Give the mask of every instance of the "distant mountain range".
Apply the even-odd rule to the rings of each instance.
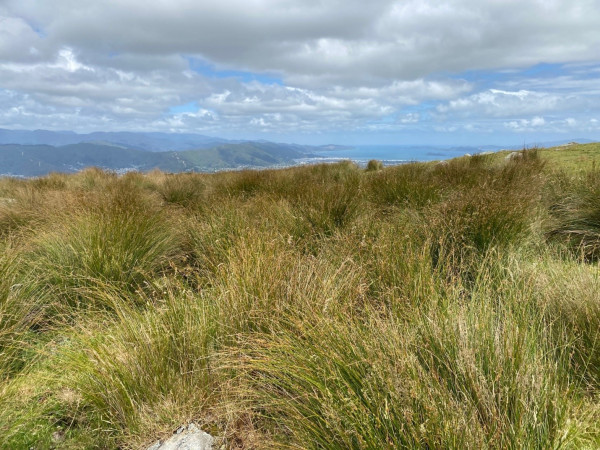
[[[294,165],[300,160],[318,157],[321,152],[343,152],[354,147],[334,145],[312,146],[277,143],[266,141],[237,141],[195,134],[184,134],[149,132],[99,132],[83,134],[67,131],[55,131],[39,130],[31,131],[0,129],[0,175],[32,177],[45,175],[51,172],[74,172],[90,166],[121,172],[133,170],[148,171],[156,168],[169,172],[196,171],[212,171],[226,169],[271,167]],[[477,153],[483,151],[495,151],[503,148],[498,146],[452,148],[459,153]],[[448,152],[431,153],[440,150],[448,150],[449,146],[422,147],[422,153],[444,157]],[[537,144],[542,147],[555,146],[570,142],[566,140]],[[585,139],[574,139],[581,143],[593,141]],[[418,146],[401,146],[419,150]]]
[[[75,172],[89,166],[124,172],[130,170],[147,171],[156,168],[170,172],[195,171],[212,171],[221,169],[270,167],[295,164],[296,160],[314,156],[320,147],[276,143],[265,141],[234,141],[192,134],[114,132],[101,132],[86,134],[40,130],[22,131],[0,129],[0,175],[23,176],[27,177],[44,175],[51,172]]]
[[[149,132],[97,132],[86,134],[79,134],[71,131],[25,130],[14,130],[0,129],[0,144],[45,145],[60,146],[83,143],[109,143],[132,149],[155,152],[175,151],[213,147],[220,144],[231,143],[238,143],[243,141],[234,141],[195,134],[184,134]]]
[[[200,171],[212,171],[222,169],[272,167],[292,164],[298,159],[310,157],[310,153],[300,151],[291,146],[280,144],[253,142],[235,144],[222,144],[211,148],[181,151],[153,152],[139,150],[110,144],[86,143],[73,144],[61,146],[8,144],[0,145],[0,175],[33,177],[45,175],[51,172],[72,173],[91,166],[122,172],[133,170],[148,171],[156,168],[169,172]]]

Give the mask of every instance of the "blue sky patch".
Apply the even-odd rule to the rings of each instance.
[[[180,105],[173,106],[169,108],[169,114],[176,115],[174,114],[190,113],[198,112],[199,106],[197,102],[188,102],[188,103]]]
[[[220,70],[216,69],[215,65],[206,62],[196,58],[186,57],[187,60],[191,69],[200,74],[209,78],[225,79],[229,78],[233,78],[243,82],[249,82],[256,81],[265,84],[271,85],[275,84],[283,86],[283,81],[278,77],[270,75],[239,70]]]

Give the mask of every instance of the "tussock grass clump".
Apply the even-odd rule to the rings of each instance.
[[[440,195],[440,185],[435,180],[432,175],[430,167],[424,164],[416,163],[412,163],[389,168],[371,175],[366,181],[366,185],[369,193],[369,197],[371,201],[377,204],[385,206],[406,206],[421,207],[438,199]]]
[[[252,208],[253,204],[247,205],[241,202],[232,201],[207,216],[197,212],[189,218],[185,225],[185,246],[190,263],[194,268],[198,276],[205,282],[212,280],[220,265],[225,263],[230,253],[236,246],[238,241],[249,232],[251,228],[260,227],[259,219],[263,217]]]
[[[480,257],[484,256],[491,250],[526,245],[533,237],[539,227],[541,188],[539,173],[541,166],[535,157],[529,157],[532,159],[520,161],[518,165],[512,163],[499,168],[483,166],[478,161],[473,167],[480,169],[474,174],[470,174],[473,168],[471,164],[463,168],[467,172],[466,186],[455,188],[447,194],[445,200],[431,206],[425,213],[426,232],[430,237],[431,245],[431,254],[434,266],[446,267],[453,274],[464,272],[473,276],[472,270],[479,264]]]
[[[68,175],[63,174],[59,173],[51,173],[46,176],[38,178],[33,179],[31,184],[33,188],[39,189],[62,190],[67,187],[68,179]]]
[[[229,249],[223,262],[218,266],[214,286],[223,314],[222,320],[226,326],[231,327],[231,332],[251,330],[268,331],[271,313],[285,309],[285,298],[281,289],[282,285],[281,280],[287,279],[286,274],[290,273],[293,257],[280,240],[266,234],[249,233],[240,237],[236,244]]]
[[[299,217],[306,221],[312,232],[317,235],[331,236],[336,229],[345,228],[356,216],[360,206],[360,173],[357,166],[341,163],[332,168],[329,180],[323,173],[324,169],[318,165],[309,172],[310,176],[289,195],[289,199]]]
[[[572,367],[572,376],[574,381],[597,393],[600,388],[600,273],[597,269],[571,261],[558,263],[551,259],[553,255],[547,255],[542,259],[543,265],[536,267],[538,275],[536,285],[541,294],[540,301],[551,325],[552,335],[555,340],[565,345]]]
[[[30,225],[34,227],[38,224],[44,221],[45,204],[47,196],[45,192],[30,185],[15,186],[17,187],[5,193],[6,197],[0,199],[0,235],[9,235],[27,228]]]
[[[351,177],[342,183],[331,186],[322,186],[314,185],[309,187],[303,196],[298,199],[295,206],[299,214],[308,222],[315,233],[329,235],[336,229],[341,228],[349,224],[356,215],[359,206],[358,195],[359,186],[358,177]]]
[[[91,167],[83,170],[69,178],[73,187],[76,187],[85,191],[89,191],[110,185],[118,179],[116,173],[106,171],[96,167]]]
[[[40,319],[41,313],[40,309],[35,302],[20,295],[24,288],[22,281],[19,276],[19,253],[9,241],[1,246],[0,261],[0,272],[2,276],[0,280],[0,380],[9,377],[19,370],[25,363],[25,348],[30,337],[30,329],[35,326]]]
[[[382,169],[383,169],[383,164],[381,161],[375,160],[374,159],[368,161],[365,171],[378,171]]]
[[[475,196],[473,192],[461,193],[435,206],[433,211],[429,212],[428,226],[436,244],[433,249],[437,254],[455,258],[457,263],[461,261],[469,254],[482,254],[491,248],[497,246],[506,246],[518,243],[530,231],[533,217],[530,213],[534,205],[529,192],[511,193],[500,191],[495,191],[490,189]],[[433,257],[437,262],[438,256]]]
[[[158,190],[163,198],[166,202],[186,207],[200,206],[206,186],[200,177],[194,174],[184,174],[172,175],[166,175],[159,186]]]
[[[548,233],[549,238],[561,240],[571,249],[574,255],[579,256],[590,262],[600,260],[600,170],[594,170],[585,174],[567,187],[567,192],[557,199],[551,210],[551,214],[554,221]]]
[[[238,197],[247,198],[258,192],[268,189],[268,185],[271,177],[270,171],[242,170],[244,171],[233,172],[220,176],[219,181],[215,185],[215,190],[218,194],[230,197]]]
[[[193,419],[208,419],[208,407],[217,392],[211,353],[218,330],[214,315],[214,305],[183,287],[166,286],[164,296],[155,309],[138,312],[130,306],[140,302],[126,298],[113,300],[119,304],[117,320],[109,318],[99,327],[84,328],[75,338],[72,345],[62,351],[57,362],[70,375],[59,382],[80,397],[81,407],[87,410],[87,421],[99,427],[112,437],[127,434],[144,437],[138,444],[148,443],[162,434],[168,434],[173,423],[185,423]]]
[[[345,311],[349,314],[354,314],[365,305],[364,293],[366,289],[360,269],[351,261],[346,260],[339,262],[335,260],[324,261],[290,248],[286,242],[265,234],[260,237],[252,232],[248,236],[242,238],[230,252],[225,262],[219,266],[219,270],[213,293],[217,296],[224,325],[233,333],[254,331],[268,333],[277,331],[282,325],[279,318],[287,313],[300,314],[317,311],[321,314],[328,314],[333,311]]]
[[[510,448],[552,447],[582,436],[574,436],[569,420],[570,409],[565,366],[548,358],[548,342],[545,338],[544,324],[530,322],[527,312],[520,309],[516,299],[509,307],[496,310],[493,304],[483,298],[468,305],[451,302],[449,308],[436,312],[424,309],[409,326],[389,320],[362,322],[340,317],[320,319],[313,327],[296,320],[297,328],[285,331],[269,339],[248,337],[242,344],[242,356],[237,359],[244,377],[237,396],[248,398],[279,433],[276,438],[283,447],[300,441],[310,448]]]
[[[169,219],[160,211],[147,209],[142,199],[117,187],[115,192],[108,192],[94,205],[76,212],[73,216],[63,217],[38,235],[33,242],[33,247],[26,256],[27,266],[24,276],[29,278],[32,294],[57,307],[66,306],[85,306],[87,302],[94,303],[93,289],[110,285],[129,292],[138,289],[144,281],[158,274],[181,255],[181,240],[169,224]]]
[[[0,416],[0,447],[21,448],[31,444],[51,447],[66,445],[70,448],[88,448],[93,447],[114,448],[147,446],[157,439],[169,436],[174,425],[195,420],[201,423],[210,423],[215,420],[208,414],[219,394],[213,372],[211,357],[218,330],[211,303],[190,292],[185,286],[162,286],[163,298],[153,309],[139,310],[131,305],[154,302],[151,298],[136,299],[108,290],[97,293],[106,297],[103,302],[113,304],[116,315],[96,314],[91,324],[87,317],[80,317],[79,325],[62,340],[53,342],[41,348],[41,354],[46,356],[45,364],[36,366],[3,387]]]
[[[414,308],[437,299],[439,295],[444,289],[444,283],[438,279],[430,254],[431,243],[428,237],[418,225],[423,219],[419,213],[409,210],[395,215],[388,222],[373,224],[372,217],[366,217],[359,221],[351,234],[347,232],[338,236],[328,248],[327,259],[344,258],[351,260],[362,270],[370,303],[376,310],[391,311],[398,316],[406,317],[414,313]]]

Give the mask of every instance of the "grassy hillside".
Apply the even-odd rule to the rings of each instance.
[[[588,143],[584,144],[572,143],[554,147],[537,149],[540,156],[547,164],[550,168],[559,170],[570,171],[574,171],[583,169],[592,170],[600,166],[600,143]],[[488,156],[493,162],[498,163],[509,155],[513,151],[501,151]]]
[[[307,157],[307,147],[266,142],[246,142],[221,144],[208,148],[172,152],[155,152],[126,147],[109,143],[79,143],[55,147],[48,145],[24,145],[12,144],[0,145],[0,174],[6,174],[29,177],[46,175],[52,172],[73,173],[87,167],[99,167],[104,169],[117,171],[134,170],[142,172],[158,169],[168,172],[201,171],[243,167],[261,167],[292,164],[296,158]]]
[[[594,143],[590,144],[573,144],[541,150],[541,156],[554,166],[560,167],[566,170],[581,169],[594,169],[600,167],[600,143]]]
[[[307,147],[284,144],[278,144],[267,142],[247,142],[235,144],[226,144],[207,149],[186,151],[178,152],[179,157],[184,160],[187,166],[199,170],[219,169],[241,167],[266,167],[281,164],[291,163],[296,159],[307,156]]]
[[[600,155],[598,143],[555,150],[531,150],[507,160],[504,154],[466,157],[442,163],[404,165],[381,170],[376,163],[364,171],[350,163],[234,173],[167,175],[158,171],[118,176],[95,169],[29,180],[1,179],[0,189],[0,448],[143,448],[191,420],[222,440],[226,448],[598,448],[600,444],[600,351],[600,173],[592,162]]]
[[[41,176],[53,172],[73,173],[87,167],[94,166],[115,170],[136,168],[141,171],[147,171],[157,167],[170,171],[185,171],[185,166],[176,156],[173,152],[153,153],[106,144],[85,144],[74,144],[57,147],[46,145],[18,145],[14,144],[0,145],[0,173],[28,176]]]

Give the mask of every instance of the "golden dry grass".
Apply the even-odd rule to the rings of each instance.
[[[365,171],[350,163],[275,170],[203,174],[130,173],[121,177],[92,168],[71,176],[56,174],[33,180],[0,179],[0,354],[0,448],[142,448],[192,420],[233,448],[591,448],[600,445],[596,399],[599,393],[600,275],[593,236],[600,236],[600,225],[594,222],[600,203],[587,201],[596,195],[595,170],[550,170],[544,151],[528,151],[510,162],[493,155],[458,159],[443,165],[417,164]]]

